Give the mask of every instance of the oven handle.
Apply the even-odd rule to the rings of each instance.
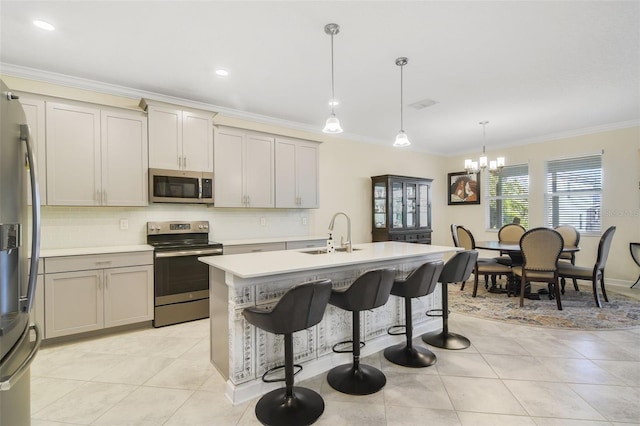
[[[191,256],[208,255],[219,255],[223,253],[223,248],[216,248],[214,249],[188,250],[181,251],[163,252],[156,252],[155,254],[156,258],[181,257]]]

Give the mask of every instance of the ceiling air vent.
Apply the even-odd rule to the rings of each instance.
[[[409,105],[409,107],[411,107],[417,110],[420,110],[434,105],[440,102],[430,99],[425,99],[420,101],[419,101]]]

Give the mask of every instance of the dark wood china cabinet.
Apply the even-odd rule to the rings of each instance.
[[[392,175],[372,176],[372,236],[373,242],[386,241],[402,241],[427,244],[431,244],[431,185],[432,179]]]

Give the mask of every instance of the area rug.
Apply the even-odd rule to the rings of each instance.
[[[531,300],[525,299],[523,308],[519,308],[519,297],[509,297],[505,294],[488,293],[484,288],[479,288],[477,297],[471,297],[473,284],[468,282],[462,292],[459,285],[451,284],[448,292],[450,312],[460,314],[527,325],[539,326],[563,329],[597,330],[606,329],[622,329],[636,327],[640,327],[640,301],[636,300],[608,291],[609,302],[602,301],[603,307],[597,308],[590,288],[578,292],[568,286],[566,292],[561,298],[563,310],[559,312],[555,300],[549,300],[548,295],[540,295],[540,300]]]

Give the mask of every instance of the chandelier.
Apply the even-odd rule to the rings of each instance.
[[[464,168],[467,173],[476,173],[482,170],[484,170],[488,167],[490,171],[501,171],[505,164],[505,157],[499,157],[495,160],[488,161],[488,158],[486,154],[485,142],[486,136],[486,126],[490,121],[482,121],[478,123],[483,126],[483,147],[481,156],[479,157],[479,161],[474,161],[471,159],[465,159],[464,164]]]

